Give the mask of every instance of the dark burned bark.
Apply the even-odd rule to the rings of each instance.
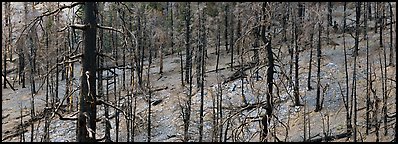
[[[262,41],[266,44],[267,57],[268,61],[267,76],[267,83],[268,91],[266,95],[267,99],[266,109],[266,113],[267,115],[266,120],[269,121],[269,118],[272,116],[273,108],[272,96],[273,92],[273,84],[274,64],[274,59],[271,44],[271,40],[266,37],[265,32],[266,26],[264,25],[262,25],[261,32],[261,37]],[[262,136],[264,139],[267,135],[266,131],[268,131],[268,129],[267,125],[264,125],[263,130]],[[265,17],[265,8],[267,4],[265,1],[262,5],[262,10],[263,14],[262,18],[264,21]],[[266,141],[266,139],[261,140],[264,141]]]
[[[370,99],[369,82],[369,41],[367,33],[368,33],[367,15],[368,14],[366,5],[365,7],[364,5],[364,21],[365,29],[364,36],[366,40],[366,73],[367,71],[366,78],[366,133],[367,135],[369,134],[370,124],[369,126],[370,112]],[[369,2],[365,3],[368,5],[369,5]]]
[[[392,22],[393,20],[393,16],[392,5],[390,1],[388,4],[389,6],[389,8],[390,24],[391,22],[390,27],[390,46],[389,61],[390,59],[388,66],[394,66],[394,62],[393,64],[394,58],[393,60],[394,55],[394,51],[395,49],[393,47],[393,26]]]
[[[185,43],[186,49],[186,68],[185,66],[186,74],[186,81],[189,85],[189,89],[188,100],[186,101],[186,105],[183,116],[184,128],[184,134],[183,138],[184,142],[187,142],[189,139],[189,127],[191,111],[192,87],[192,62],[191,60],[192,56],[192,52],[190,43],[190,39],[191,35],[190,36],[191,31],[189,25],[190,25],[191,15],[191,11],[190,2],[186,2],[185,5],[185,19],[186,33],[185,37],[186,39]]]
[[[360,18],[361,8],[361,4],[362,3],[358,2],[356,4],[356,21],[355,44],[354,63],[353,80],[353,92],[354,110],[354,142],[357,142],[357,99],[356,86],[357,88],[356,79],[356,70],[357,60],[359,45],[359,34]]]
[[[81,90],[79,98],[79,112],[77,125],[78,129],[77,134],[77,141],[82,142],[93,142],[97,139],[95,139],[96,124],[95,120],[96,116],[96,88],[95,73],[97,68],[96,59],[96,28],[97,24],[96,19],[96,3],[92,2],[86,2],[84,6],[84,12],[85,16],[84,23],[89,26],[84,31],[84,47],[82,61],[82,69],[83,73],[81,77]]]
[[[309,66],[308,79],[307,83],[307,87],[308,91],[312,90],[313,88],[311,86],[311,72],[312,74],[311,70],[312,66],[311,62],[312,64],[313,50],[313,38],[314,34],[313,31],[310,35],[310,53]],[[312,29],[314,29],[315,25],[314,23],[312,26]]]
[[[189,75],[190,75],[189,71],[192,66],[191,64],[192,58],[191,52],[190,37],[191,31],[190,26],[191,16],[190,7],[190,3],[187,3],[187,5],[185,11],[185,25],[186,29],[185,38],[186,57],[185,72],[185,80],[188,84],[190,80],[191,79]]]
[[[295,64],[294,62],[295,68],[295,73],[294,78],[295,76],[294,89],[294,105],[297,106],[304,106],[300,103],[299,86],[299,80],[298,76],[299,72],[299,64],[298,66],[299,56],[298,38],[300,31],[299,33],[298,25],[300,25],[301,19],[301,15],[303,15],[299,12],[301,12],[303,8],[300,5],[302,4],[299,4],[299,9],[298,7],[299,13],[299,21],[298,23],[296,18],[293,23],[294,23],[294,32],[295,50]]]
[[[351,133],[341,133],[343,134],[339,134],[331,136],[327,136],[319,138],[313,139],[308,140],[308,142],[319,142],[330,141],[339,139],[349,137],[351,136]]]
[[[322,106],[320,100],[320,68],[321,52],[321,25],[319,22],[318,27],[318,39],[317,56],[317,86],[316,91],[317,89],[316,96],[316,107],[314,111],[317,112],[321,110],[322,108]]]
[[[345,40],[345,33],[347,24],[346,21],[347,12],[346,14],[347,3],[345,1],[344,6],[344,10],[343,27],[343,35],[344,59],[345,78],[346,86],[346,105],[345,103],[346,111],[346,129],[347,133],[351,133],[352,131],[352,125],[351,120],[352,112],[350,106],[352,106],[352,100],[350,100],[349,93],[349,77],[347,65],[347,56]]]

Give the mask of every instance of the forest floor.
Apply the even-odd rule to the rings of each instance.
[[[322,45],[322,56],[321,73],[322,95],[324,99],[323,108],[320,112],[314,112],[316,101],[316,52],[313,48],[312,74],[311,83],[313,90],[307,90],[307,80],[310,49],[300,52],[299,71],[300,100],[305,106],[293,106],[293,91],[291,87],[280,87],[279,102],[275,106],[274,117],[270,124],[272,128],[269,133],[273,133],[282,141],[303,141],[304,137],[313,139],[342,134],[346,131],[346,111],[342,97],[341,92],[345,95],[345,77],[343,43],[342,34],[331,34],[331,39],[341,45],[334,48],[325,44]],[[150,83],[153,88],[167,88],[153,93],[151,101],[162,100],[159,104],[152,106],[151,123],[151,141],[169,142],[182,141],[183,135],[183,124],[180,105],[187,96],[188,88],[181,85],[180,66],[180,59],[178,54],[165,56],[163,74],[159,74],[158,58],[150,68]],[[247,117],[254,117],[265,112],[261,108],[245,111],[239,111],[239,107],[244,105],[241,97],[242,81],[238,79],[222,85],[223,93],[223,100],[224,118],[231,116],[234,120],[230,127],[228,134],[234,133],[236,137],[229,137],[226,141],[259,141],[260,126],[256,120],[246,120]],[[2,141],[20,142],[20,112],[22,108],[22,122],[27,123],[30,118],[30,87],[28,82],[26,88],[15,87],[19,90],[14,91],[9,88],[2,90]],[[226,53],[225,48],[221,47],[222,52],[220,59],[219,68],[225,68],[218,73],[214,72],[206,73],[204,96],[204,141],[212,141],[212,133],[214,129],[213,120],[213,99],[216,95],[218,88],[217,84],[234,73],[238,69],[230,70],[230,54]],[[376,141],[376,132],[373,126],[369,132],[369,136],[365,134],[366,122],[366,40],[361,40],[359,54],[357,58],[357,84],[358,120],[357,125],[359,141]],[[76,121],[65,121],[56,116],[51,120],[50,129],[50,140],[55,142],[76,141]],[[376,81],[373,85],[378,98],[382,98],[380,81],[381,77],[379,57],[383,55],[383,49],[378,46],[378,34],[369,31],[369,50],[371,54],[369,58],[376,76]],[[145,95],[137,95],[137,120],[134,141],[147,141],[147,126],[146,122],[148,105]],[[250,76],[243,80],[244,95],[248,103],[253,104],[264,99],[265,79],[257,80]],[[194,78],[191,121],[190,126],[190,139],[198,142],[199,111],[200,101],[200,90],[196,86],[196,78]],[[379,111],[380,141],[391,141],[394,137],[394,125],[397,119],[388,118],[386,128],[381,118],[383,112]],[[394,82],[388,81],[387,111],[388,115],[396,115],[396,86]],[[37,114],[43,111],[45,106],[45,90],[41,90],[35,96],[35,109]],[[44,134],[44,118],[33,123],[35,128],[34,141],[41,141]],[[118,141],[127,141],[126,119],[119,113],[120,120]],[[216,61],[215,48],[209,48],[206,71],[215,70]],[[347,55],[348,62],[349,84],[351,88],[353,68],[353,57]],[[97,124],[97,138],[103,137],[105,123],[100,120]],[[395,66],[387,66],[387,77],[396,80],[396,73]],[[351,55],[354,39],[346,34],[347,53]],[[25,141],[30,141],[31,133],[31,126],[26,124],[23,131]],[[115,117],[111,121],[111,139],[116,142],[116,128]],[[65,81],[60,81],[59,90],[60,98],[64,97],[65,89]],[[117,91],[121,90],[121,70],[117,70]],[[125,96],[118,106],[125,108],[127,102],[134,103]],[[104,106],[98,106],[98,119],[104,116]],[[111,103],[115,102],[113,85],[109,88]],[[389,51],[389,35],[384,35],[384,45]],[[126,86],[130,87],[130,72],[126,72]],[[309,124],[304,133],[304,116],[309,118]],[[338,142],[353,141],[352,137],[333,140]],[[238,129],[238,122],[249,122],[244,128]],[[75,67],[75,76],[79,75],[80,67],[78,63]],[[281,63],[288,63],[289,57],[281,57]],[[286,124],[286,127],[278,123],[276,118]],[[120,95],[127,95],[127,91],[121,91]],[[115,110],[110,108],[110,115],[114,114]],[[261,70],[260,76],[264,75],[265,70]],[[287,49],[284,43],[280,49]],[[79,84],[79,77],[73,81]],[[79,91],[75,91],[74,98],[78,95]],[[146,67],[143,77],[146,79]],[[384,134],[384,127],[388,133]],[[36,86],[42,83],[37,81]],[[276,140],[270,136],[271,141]],[[378,105],[381,109],[382,102]],[[253,68],[246,72],[252,72]],[[235,59],[237,65],[239,60]],[[323,89],[327,84],[328,88]]]

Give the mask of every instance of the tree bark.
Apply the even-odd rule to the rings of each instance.
[[[320,100],[320,69],[321,63],[320,65],[321,61],[320,62],[321,58],[321,28],[322,30],[321,25],[319,22],[318,27],[318,39],[317,56],[317,86],[316,90],[317,88],[316,97],[316,107],[314,111],[317,112],[322,110],[322,106]]]
[[[311,71],[312,65],[313,49],[313,40],[314,32],[311,32],[310,37],[310,52],[309,65],[308,76],[307,87],[308,91],[312,90],[313,88],[311,86],[311,73],[312,73]],[[313,30],[315,28],[315,24],[313,24],[312,27]]]
[[[77,135],[77,141],[82,142],[95,142],[96,121],[96,88],[95,73],[97,68],[96,59],[96,28],[97,24],[96,19],[96,3],[92,2],[86,2],[84,5],[84,16],[85,14],[84,23],[89,27],[83,32],[84,42],[84,47],[82,61],[81,89],[79,100],[79,112],[77,126],[78,130]]]
[[[394,65],[393,60],[394,62],[393,56],[394,58],[394,51],[395,49],[393,47],[393,22],[392,24],[393,20],[393,14],[394,14],[392,10],[392,6],[391,2],[387,3],[389,4],[389,9],[390,15],[389,13],[390,19],[390,24],[391,22],[390,27],[390,47],[389,60],[389,64],[387,65],[392,66]]]
[[[353,84],[352,88],[353,94],[352,92],[354,104],[354,135],[353,133],[354,138],[354,142],[357,142],[357,102],[356,85],[356,67],[357,63],[356,62],[358,54],[359,40],[359,32],[360,14],[360,10],[361,6],[360,2],[357,2],[356,5],[356,22],[355,41],[354,57],[354,62],[353,79]]]
[[[346,12],[347,4],[345,1],[344,6],[344,10],[343,27],[343,38],[344,62],[345,75],[346,89],[346,105],[345,103],[346,109],[346,127],[347,133],[351,133],[352,131],[351,117],[352,111],[351,112],[352,103],[349,102],[352,102],[352,97],[350,101],[349,92],[349,77],[347,65],[348,65],[347,57],[346,46],[345,39],[346,23]]]

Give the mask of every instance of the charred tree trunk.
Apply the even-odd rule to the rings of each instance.
[[[224,32],[225,46],[226,51],[229,52],[228,45],[228,20],[229,8],[229,4],[227,3],[225,3],[224,14],[225,18],[224,22],[225,22]],[[232,70],[232,67],[231,68]]]
[[[185,73],[185,80],[188,84],[190,82],[190,78],[189,73],[191,65],[191,59],[192,59],[190,47],[190,37],[191,32],[190,25],[191,18],[190,9],[190,3],[188,3],[186,4],[185,15],[185,29],[186,27],[185,40],[186,56]]]
[[[383,47],[383,33],[384,27],[385,11],[385,6],[384,2],[382,2],[380,8],[381,6],[382,11],[381,9],[382,13],[381,11],[381,16],[379,16],[379,20],[380,24],[379,34],[380,38],[379,39],[379,43],[380,47]]]
[[[301,10],[302,8],[300,6],[301,4],[299,3],[299,10],[298,8],[299,13],[298,18],[299,16],[299,21],[298,23],[296,17],[294,21],[293,20],[294,26],[294,32],[295,50],[295,71],[294,80],[295,78],[294,86],[294,90],[295,106],[304,106],[300,103],[299,86],[299,77],[298,79],[299,71],[299,67],[298,63],[299,61],[299,57],[298,36],[299,34],[298,25],[300,25],[301,17]]]
[[[272,99],[273,91],[273,84],[274,64],[274,59],[271,44],[271,40],[267,38],[265,34],[265,30],[266,26],[263,24],[261,27],[261,35],[262,41],[266,44],[267,56],[268,61],[267,76],[267,87],[268,87],[266,95],[267,99],[266,112],[265,118],[264,116],[262,122],[263,127],[262,134],[263,140],[261,141],[266,141],[265,137],[266,138],[268,134],[268,122],[271,120],[269,120],[272,115],[273,109],[273,103]],[[267,4],[266,2],[263,2],[262,7],[262,18],[264,21],[266,17],[265,14],[265,8]]]
[[[173,2],[171,2],[170,5],[170,30],[171,28],[170,33],[171,36],[170,37],[170,47],[172,52],[170,53],[174,54],[174,25],[173,10]]]
[[[148,101],[148,114],[147,131],[147,142],[150,142],[151,140],[151,105],[152,93],[150,79],[150,69],[152,61],[152,48],[149,48],[149,58],[148,62],[147,79],[147,89],[149,94]]]
[[[352,112],[351,108],[352,104],[352,98],[350,101],[349,92],[349,77],[347,65],[348,64],[347,57],[346,46],[345,39],[346,23],[346,12],[347,4],[345,1],[344,6],[344,10],[343,27],[343,38],[344,62],[345,75],[346,89],[346,102],[345,106],[347,111],[346,114],[346,126],[347,133],[352,133],[352,125],[351,120]]]
[[[332,2],[328,2],[328,16],[327,14],[328,20],[328,27],[330,26],[334,26],[333,25],[332,21],[333,23],[332,18]]]
[[[222,109],[223,103],[222,105],[223,100],[222,99],[223,95],[223,91],[221,82],[218,82],[218,88],[217,92],[218,102],[218,110],[217,110],[219,114],[218,118],[218,122],[216,123],[218,123],[219,137],[219,142],[223,141],[222,140],[223,128],[223,113]]]
[[[96,19],[96,3],[92,2],[86,2],[84,5],[84,13],[85,17],[84,22],[88,27],[84,30],[83,34],[84,38],[84,47],[82,61],[82,70],[81,83],[81,90],[79,100],[79,112],[77,126],[78,130],[77,135],[77,141],[82,142],[95,142],[96,121],[96,88],[95,73],[97,68],[96,59],[96,28],[97,24]]]
[[[293,74],[293,67],[294,61],[293,63],[294,55],[294,50],[293,46],[294,40],[294,33],[293,29],[294,31],[293,21],[292,23],[291,27],[291,31],[290,31],[292,36],[290,42],[289,44],[288,42],[288,52],[290,57],[289,62],[289,75],[288,79],[289,83],[289,87],[293,86],[293,82],[292,78]],[[293,10],[289,5],[290,15],[294,16],[293,15]],[[294,21],[293,19],[292,17],[292,22],[293,20]]]
[[[201,65],[200,72],[200,89],[201,93],[200,98],[200,118],[199,135],[199,142],[202,142],[203,136],[203,126],[204,108],[204,84],[205,62],[205,53],[206,49],[205,42],[205,36],[206,32],[205,31],[205,27],[204,23],[205,19],[204,11],[202,9],[202,19],[200,20],[201,24],[199,25],[201,25],[200,30],[201,28],[200,47],[200,55],[201,53],[200,62],[200,67]]]
[[[189,90],[188,99],[186,102],[186,107],[184,111],[184,115],[183,119],[184,123],[184,139],[183,137],[184,142],[187,142],[189,139],[189,128],[191,109],[192,87],[192,67],[191,56],[192,52],[190,42],[190,33],[191,33],[189,25],[190,25],[191,15],[191,11],[190,2],[186,2],[185,5],[185,14],[186,34],[186,39],[185,43],[186,49],[186,68],[185,66],[186,74],[186,80],[188,84],[189,82]]]
[[[321,58],[321,30],[322,28],[320,22],[318,25],[318,38],[317,55],[317,86],[316,90],[317,88],[316,97],[316,107],[314,111],[317,112],[321,110],[322,110],[322,102],[320,102],[320,69],[321,63],[320,65],[321,61],[320,62]]]
[[[35,84],[35,64],[36,50],[35,46],[34,37],[33,37],[36,30],[37,29],[33,28],[29,31],[28,32],[28,46],[30,49],[29,61],[30,67],[30,81],[31,99],[31,110],[30,117],[31,115],[31,120],[35,119],[35,99],[34,97],[36,93]],[[34,138],[34,123],[32,123],[31,126],[31,142],[33,142]],[[34,8],[32,3],[32,11],[34,11]]]
[[[387,3],[389,4],[389,8],[390,24],[391,22],[390,27],[390,47],[389,60],[390,60],[388,65],[390,66],[394,66],[394,62],[393,64],[394,58],[393,60],[394,55],[393,42],[393,14],[394,14],[392,10],[392,6],[391,2]]]
[[[220,57],[221,41],[221,26],[220,22],[221,22],[220,18],[221,17],[217,18],[217,35],[216,50],[216,56],[217,54],[216,63],[216,73],[218,73],[219,65]]]
[[[369,82],[369,45],[368,34],[367,15],[368,13],[366,5],[369,5],[369,2],[367,2],[365,6],[364,4],[364,21],[365,29],[364,36],[366,40],[366,73],[367,71],[366,78],[366,133],[367,135],[369,134],[370,124],[369,126],[370,112],[370,99]]]
[[[361,4],[362,3],[358,2],[356,4],[356,24],[355,39],[354,62],[353,79],[352,93],[353,97],[354,105],[353,109],[354,111],[354,135],[353,133],[354,138],[354,142],[357,142],[357,102],[356,85],[356,67],[357,63],[356,62],[358,54],[359,40],[359,30],[360,16],[360,12]]]
[[[310,37],[310,52],[309,65],[308,76],[307,87],[308,91],[312,90],[313,88],[311,86],[311,72],[312,74],[311,70],[312,66],[313,45],[313,38],[314,34],[315,33],[311,32]],[[313,24],[312,27],[313,30],[315,28],[315,24]]]
[[[234,15],[231,15],[230,19],[229,23],[230,21],[230,27],[229,25],[230,31],[229,29],[230,33],[230,42],[229,46],[231,47],[229,47],[231,54],[230,52],[231,56],[230,62],[231,71],[233,71],[233,58],[234,52],[233,54],[234,50],[234,29],[235,31],[234,24]]]

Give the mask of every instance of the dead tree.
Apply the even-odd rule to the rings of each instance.
[[[265,32],[266,25],[265,27],[264,23],[261,27],[261,36],[262,40],[266,46],[267,54],[268,65],[267,72],[267,84],[268,90],[266,94],[267,99],[266,110],[266,115],[267,115],[264,119],[268,122],[269,122],[272,115],[273,109],[273,103],[272,99],[273,91],[273,75],[275,71],[274,70],[274,59],[271,45],[271,41],[270,39],[266,37]],[[263,129],[262,137],[265,138],[267,137],[268,131],[268,125],[264,125],[267,122],[263,122]],[[268,3],[264,2],[262,4],[262,18],[264,21],[266,17],[265,14],[265,8],[267,4]],[[266,141],[266,139],[263,139],[263,141]]]
[[[316,96],[316,107],[314,111],[316,112],[321,111],[322,107],[320,100],[320,71],[321,63],[320,65],[321,61],[321,32],[322,26],[321,28],[321,23],[318,23],[318,38],[317,55],[317,86],[316,91],[317,89]]]
[[[84,13],[85,17],[84,22],[85,25],[83,31],[84,43],[84,47],[82,61],[82,69],[83,73],[81,76],[81,90],[79,98],[79,110],[77,126],[77,141],[82,142],[92,142],[96,141],[95,137],[96,125],[96,90],[96,86],[95,75],[97,67],[96,60],[96,26],[97,28],[96,14],[97,8],[96,3],[92,2],[84,2]]]

